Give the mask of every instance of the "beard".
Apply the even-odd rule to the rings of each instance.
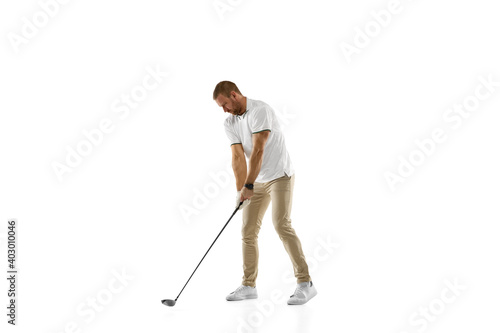
[[[244,112],[243,111],[242,103],[239,103],[235,101],[233,104],[234,104],[234,107],[232,111],[231,109],[231,113],[234,115],[240,115]]]

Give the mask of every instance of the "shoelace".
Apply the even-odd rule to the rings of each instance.
[[[299,293],[303,292],[304,288],[302,287],[297,286],[295,292],[294,290],[294,294],[289,297],[291,298],[297,295],[298,297],[298,293]]]
[[[241,290],[244,289],[245,289],[246,286],[242,285],[241,285],[233,292],[231,293],[236,293]]]

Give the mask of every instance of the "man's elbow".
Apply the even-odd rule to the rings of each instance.
[[[262,158],[264,153],[264,147],[254,147],[253,152],[252,150],[252,155],[258,158]]]
[[[238,155],[234,155],[232,158],[232,164],[233,168],[242,165],[240,164],[246,163],[245,157],[243,156]]]

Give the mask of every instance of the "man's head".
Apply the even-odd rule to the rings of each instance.
[[[241,93],[238,88],[233,82],[227,81],[220,81],[216,86],[213,93],[213,98],[219,106],[223,108],[224,112],[230,113],[234,115],[239,115],[245,112],[245,107],[246,103],[245,97]]]

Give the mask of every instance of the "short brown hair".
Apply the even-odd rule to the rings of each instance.
[[[235,83],[234,83],[230,81],[220,81],[216,86],[213,93],[213,97],[214,101],[221,93],[224,96],[229,98],[230,96],[231,91],[234,91],[239,94],[242,95]]]

